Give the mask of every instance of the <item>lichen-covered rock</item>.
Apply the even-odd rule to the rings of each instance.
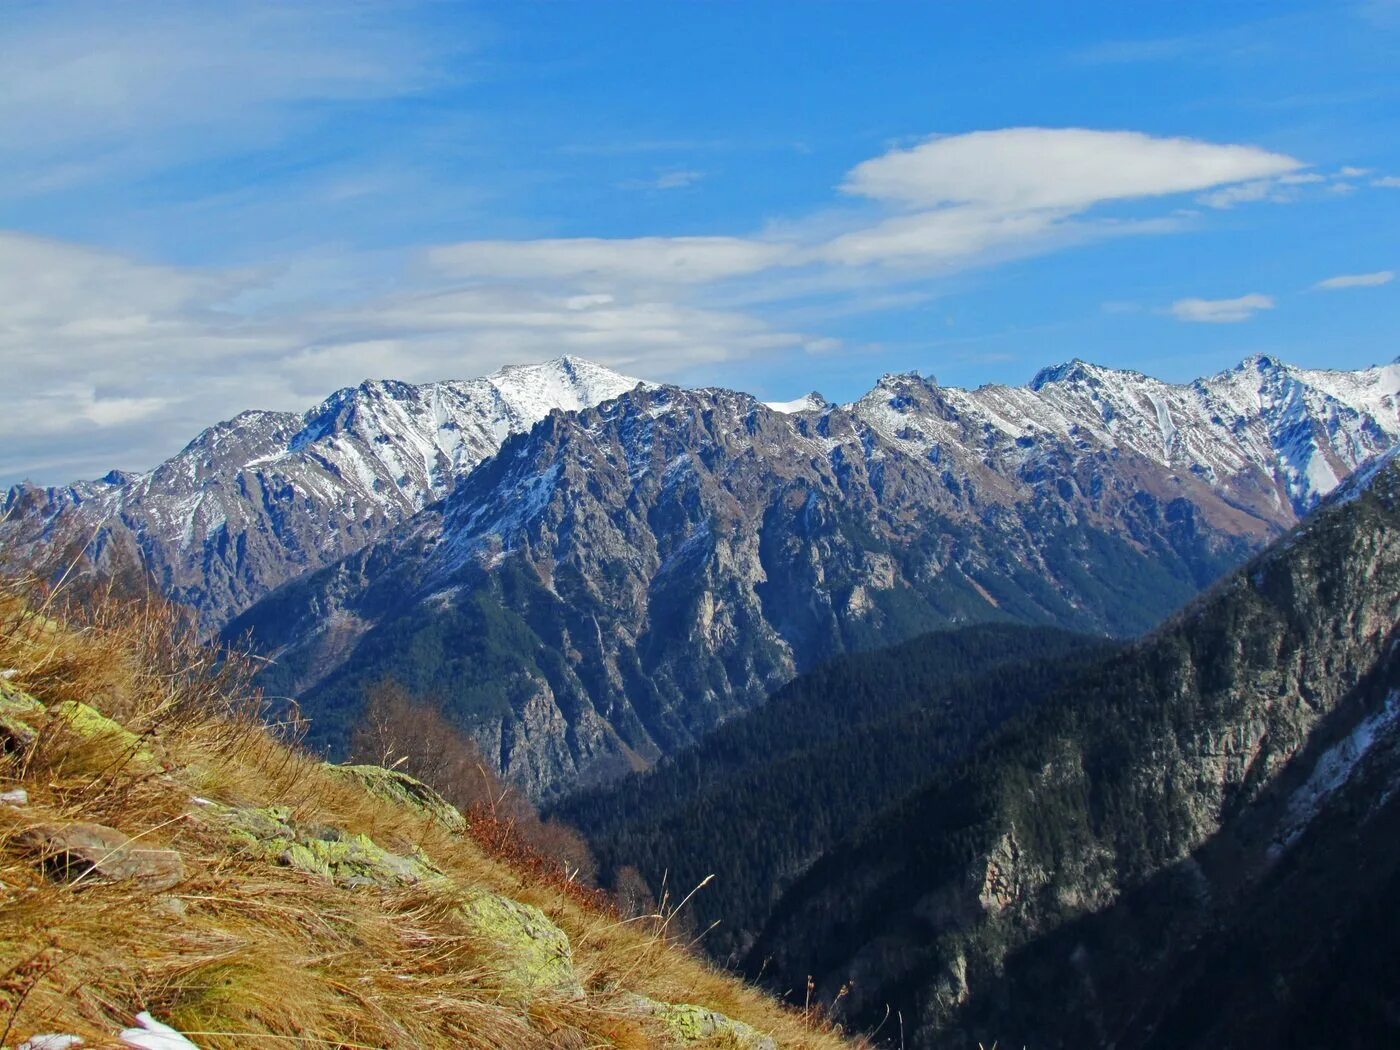
[[[583,989],[574,967],[571,947],[567,934],[536,907],[493,893],[478,891],[469,895],[461,906],[460,913],[475,934],[497,947],[505,964],[500,971],[501,983],[511,990],[526,996],[541,992],[548,992],[569,997],[583,997]]]
[[[38,727],[45,717],[45,708],[39,701],[6,680],[0,678],[0,750],[12,752],[22,752],[34,743],[38,735]]]
[[[66,824],[53,823],[34,825],[19,833],[15,840],[23,849],[32,854],[50,876],[72,882],[81,879],[104,882],[134,881],[150,891],[166,890],[184,880],[183,862],[177,852],[148,845],[108,826],[90,823],[77,822]]]
[[[774,1039],[749,1025],[708,1008],[694,1004],[661,1002],[639,995],[627,995],[626,1000],[629,1008],[639,1014],[652,1017],[662,1022],[675,1040],[686,1045],[704,1040],[728,1042],[738,1050],[778,1050]]]
[[[367,836],[328,825],[302,826],[294,822],[289,807],[232,807],[205,800],[202,807],[223,823],[226,832],[243,853],[330,879],[345,887],[409,885],[442,875],[424,855],[405,856],[388,851]]]
[[[349,833],[333,828],[321,828],[314,834],[304,834],[278,859],[297,869],[324,875],[347,887],[401,885],[415,884],[438,874],[424,858],[403,856],[384,849],[366,835]]]
[[[373,765],[328,765],[327,769],[336,775],[355,781],[371,794],[385,801],[422,813],[449,831],[456,833],[464,832],[468,824],[463,815],[437,792],[417,779],[403,772]]]
[[[69,729],[88,740],[108,743],[121,758],[128,760],[138,767],[150,767],[156,765],[156,756],[141,738],[117,722],[84,703],[72,701],[66,701],[55,705],[50,710],[50,717],[60,721]]]

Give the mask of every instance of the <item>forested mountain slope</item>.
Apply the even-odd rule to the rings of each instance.
[[[1118,659],[1099,664],[828,854],[789,891],[748,961],[781,987],[800,987],[810,973],[828,999],[849,986],[841,1008],[872,1024],[890,1007],[903,1017],[910,1046],[934,1047],[952,1040],[1034,1046],[1204,1047],[1295,1045],[1382,1045],[1400,1034],[1393,1003],[1393,895],[1400,869],[1394,834],[1400,778],[1400,664],[1400,469],[1392,459],[1365,471],[1306,523]]]
[[[701,942],[717,959],[735,959],[747,952],[785,889],[816,859],[887,806],[926,782],[935,770],[962,757],[1009,718],[1032,706],[1090,663],[1118,649],[1115,644],[1049,628],[985,625],[923,635],[891,648],[841,657],[791,682],[761,706],[725,724],[695,746],[670,757],[652,769],[568,799],[557,812],[588,836],[609,876],[621,886],[640,873],[651,894],[684,894],[708,878],[713,880],[690,901],[685,917],[696,930],[707,930]]]

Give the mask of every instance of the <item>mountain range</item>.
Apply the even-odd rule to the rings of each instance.
[[[7,495],[8,530],[35,545],[77,535],[98,568],[137,565],[169,596],[197,609],[207,627],[274,658],[268,688],[299,699],[320,744],[342,750],[368,687],[391,676],[451,712],[506,775],[541,800],[613,778],[692,744],[793,677],[838,653],[888,644],[935,627],[1005,620],[1123,636],[1143,631],[1282,532],[1361,461],[1400,440],[1400,364],[1352,372],[1309,371],[1258,356],[1220,374],[1182,386],[1076,361],[1040,372],[1028,387],[947,388],[916,374],[887,376],[855,403],[837,407],[816,394],[774,407],[736,391],[647,385],[576,358],[505,370],[481,381],[419,385],[377,382],[339,392],[305,415],[249,413],[207,431],[156,471],[50,490],[20,485]]]

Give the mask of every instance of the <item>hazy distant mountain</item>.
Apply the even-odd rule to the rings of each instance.
[[[284,581],[353,551],[446,493],[509,435],[528,429],[554,409],[572,410],[599,403],[636,386],[639,381],[578,358],[565,357],[546,363],[505,368],[483,379],[416,384],[375,380],[338,391],[305,414],[251,411],[205,430],[177,455],[146,474],[112,473],[100,480],[51,489],[24,484],[9,490],[4,509],[11,514],[10,533],[30,541],[86,542],[99,569],[137,571],[143,566],[172,599],[195,607],[209,624],[217,625]]]
[[[345,739],[366,684],[388,674],[440,700],[516,781],[543,798],[647,764],[696,740],[791,677],[838,652],[893,642],[930,628],[997,618],[1124,635],[1144,630],[1296,520],[1295,506],[1306,505],[1367,454],[1398,439],[1395,366],[1357,373],[1307,373],[1262,358],[1185,388],[1078,363],[1041,373],[1030,388],[945,389],[917,376],[891,376],[847,409],[816,402],[772,408],[731,390],[639,389],[591,410],[556,414],[510,441],[443,500],[348,559],[290,584],[229,626],[230,638],[250,629],[262,650],[279,656],[275,687],[301,697],[327,743]]]

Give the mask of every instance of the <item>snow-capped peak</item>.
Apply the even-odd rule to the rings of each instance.
[[[852,408],[883,435],[909,451],[944,457],[951,448],[969,449],[985,464],[1001,460],[1033,470],[1039,456],[1059,454],[1067,443],[1089,454],[1129,452],[1218,486],[1243,486],[1236,495],[1268,514],[1272,504],[1306,512],[1362,461],[1400,440],[1400,363],[1351,372],[1302,369],[1261,353],[1219,374],[1183,385],[1169,383],[1137,372],[1103,367],[1078,358],[1040,371],[1026,387],[940,388],[937,399],[922,398],[908,377],[886,377]]]
[[[809,411],[821,411],[829,407],[831,403],[819,392],[813,391],[805,395],[790,401],[772,402],[764,402],[768,408],[783,414],[794,414]]]
[[[555,409],[570,411],[591,407],[635,388],[641,381],[582,358],[567,355],[542,363],[507,366],[483,379],[523,418],[534,424]]]

